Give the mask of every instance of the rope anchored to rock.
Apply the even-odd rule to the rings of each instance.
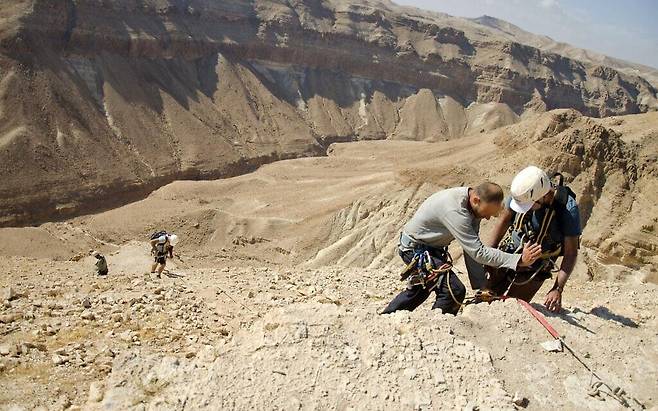
[[[579,355],[569,346],[555,329],[548,322],[544,316],[527,302],[520,299],[516,299],[520,305],[526,309],[549,333],[555,340],[559,341],[562,347],[566,348],[569,353],[590,373],[591,377],[590,388],[587,394],[593,397],[602,395],[606,395],[617,401],[623,406],[627,408],[638,409],[645,409],[644,405],[634,398],[628,395],[626,391],[615,385],[606,383],[589,365],[585,363]]]

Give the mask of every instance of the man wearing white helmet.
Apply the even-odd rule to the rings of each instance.
[[[493,231],[494,245],[507,252],[518,252],[526,242],[539,243],[542,247],[542,257],[530,267],[515,270],[492,269],[485,288],[491,289],[498,294],[507,292],[508,296],[530,301],[542,285],[545,280],[551,278],[551,270],[559,256],[563,257],[555,282],[545,299],[545,305],[550,311],[557,312],[561,309],[563,289],[574,267],[577,258],[581,228],[579,211],[573,191],[562,184],[562,175],[556,185],[543,170],[535,166],[529,166],[517,174],[511,183],[511,197],[506,200],[506,206]]]
[[[173,249],[179,238],[174,234],[164,234],[156,238],[155,238],[150,241],[151,247],[151,253],[155,256],[155,260],[151,267],[151,272],[152,274],[156,273],[156,268],[158,278],[160,278],[161,274],[165,269],[167,257],[173,258]]]

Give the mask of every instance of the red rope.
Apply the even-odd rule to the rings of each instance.
[[[556,339],[561,340],[559,333],[547,322],[546,318],[527,302],[518,298],[517,300],[520,304],[529,311],[531,315],[537,319],[552,336]]]

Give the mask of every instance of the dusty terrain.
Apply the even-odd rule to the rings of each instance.
[[[0,310],[0,406],[7,408],[162,409],[202,408],[349,409],[465,409],[621,409],[607,394],[588,395],[591,377],[568,352],[551,353],[539,346],[551,336],[514,301],[466,307],[459,316],[443,316],[429,310],[429,303],[413,313],[376,314],[404,285],[397,280],[401,265],[393,250],[400,227],[427,195],[442,187],[475,183],[487,177],[507,186],[516,170],[530,162],[563,170],[582,203],[586,223],[579,263],[564,295],[564,312],[546,316],[573,349],[609,383],[622,388],[631,408],[657,408],[658,344],[655,207],[657,113],[592,120],[570,109],[545,113],[494,131],[447,142],[369,141],[331,145],[328,156],[274,162],[246,175],[214,181],[180,181],[162,187],[143,200],[105,212],[29,228],[0,228],[0,287],[4,304]],[[168,275],[159,280],[148,274],[147,234],[163,227],[182,237]],[[109,257],[110,277],[94,277],[89,249],[99,249]],[[459,247],[451,248],[454,258],[461,256]],[[542,290],[535,301],[540,310]]]
[[[204,180],[238,175],[275,160],[324,154],[331,142],[382,139],[440,141],[486,132],[518,121],[527,114],[568,107],[594,117],[631,114],[657,110],[655,71],[559,45],[491,19],[469,20],[395,5],[392,1],[302,0],[230,0],[4,0],[0,18],[0,226],[30,225],[105,210],[144,198],[155,189],[176,180]]]
[[[490,17],[466,19],[399,6],[389,1],[307,0],[4,0],[0,9],[0,228],[0,302],[0,409],[520,409],[658,409],[658,160],[658,71],[561,44]],[[570,345],[625,400],[622,405],[604,391],[591,390],[592,376],[567,352],[548,352],[539,344],[551,338],[515,300],[467,307],[457,316],[443,316],[424,307],[413,313],[377,314],[402,287],[395,247],[400,228],[428,195],[444,187],[475,184],[489,178],[507,187],[516,171],[530,163],[563,173],[578,197],[584,226],[579,262],[564,294],[564,312],[552,316],[541,309],[542,289],[535,302]],[[180,235],[181,242],[162,279],[149,274],[148,234],[162,228]],[[106,279],[94,276],[91,250],[99,250],[108,257],[110,273]],[[456,244],[450,249],[463,278],[461,251]]]
[[[140,270],[149,257],[142,244],[129,244],[108,259],[114,270],[108,279],[97,279],[89,274],[89,261],[44,264],[45,260],[3,259],[4,272],[41,272],[41,276],[13,274],[10,285],[29,294],[12,301],[13,311],[23,310],[35,318],[10,323],[1,344],[11,352],[2,358],[2,406],[66,408],[71,404],[88,409],[126,409],[130,407],[154,409],[210,408],[341,409],[419,408],[434,409],[477,407],[512,409],[514,395],[529,399],[528,409],[620,409],[619,405],[604,396],[588,397],[589,375],[569,354],[545,352],[539,344],[551,338],[516,302],[495,303],[491,306],[469,306],[457,317],[439,315],[424,307],[416,312],[381,316],[377,313],[400,287],[396,271],[327,267],[317,270],[237,264],[235,259],[196,260],[192,268],[175,263],[171,278],[154,281]],[[565,295],[565,313],[548,319],[599,374],[650,408],[655,406],[657,366],[655,284],[611,285],[601,281],[586,282],[581,273],[572,280]],[[133,265],[134,269],[121,272],[122,265]],[[91,305],[84,309],[85,297]]]

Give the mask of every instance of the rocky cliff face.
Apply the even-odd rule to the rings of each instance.
[[[437,141],[476,133],[516,122],[524,112],[568,107],[595,117],[656,110],[656,90],[647,80],[601,65],[578,61],[510,40],[478,22],[398,6],[385,1],[295,0],[282,1],[138,0],[13,0],[5,2],[0,18],[0,225],[32,223],[108,207],[143,197],[158,186],[174,180],[214,178],[240,173],[275,159],[322,154],[330,142],[387,138]]]

